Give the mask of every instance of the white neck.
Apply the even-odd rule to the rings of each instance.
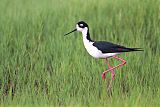
[[[84,41],[87,42],[93,42],[90,38],[89,31],[88,33],[88,28],[86,26],[85,30],[84,28],[82,32],[83,38],[83,43]]]
[[[94,57],[97,57],[97,51],[96,53],[97,50],[98,49],[93,46],[94,41],[91,40],[90,37],[88,30],[89,29],[85,29],[82,31],[83,39],[84,46],[89,54]]]
[[[85,39],[87,39],[87,34],[88,28],[84,28],[86,29],[83,29],[82,33],[83,37],[83,41]]]

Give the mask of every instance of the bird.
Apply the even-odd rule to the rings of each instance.
[[[110,43],[112,42],[102,41],[98,41],[92,40],[90,36],[89,27],[87,23],[83,21],[80,21],[76,23],[76,28],[68,33],[64,34],[64,36],[69,35],[69,34],[74,32],[77,31],[82,33],[83,43],[85,48],[89,54],[93,57],[97,59],[105,59],[105,63],[109,65],[108,66],[109,69],[104,71],[102,74],[102,79],[106,80],[106,73],[111,72],[112,79],[116,78],[115,77],[115,74],[114,70],[117,68],[121,67],[119,66],[124,66],[126,64],[126,60],[123,59],[117,56],[117,55],[127,52],[139,51],[143,51],[143,49],[141,48],[129,48],[118,44]],[[118,65],[113,67],[112,68],[108,60],[109,58],[113,58],[120,61],[122,62]]]

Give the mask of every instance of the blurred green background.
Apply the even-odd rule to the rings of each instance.
[[[108,107],[159,107],[160,105],[160,46],[160,0],[87,0],[83,1],[73,0],[6,0],[0,0],[0,106],[39,106],[45,107],[51,106],[55,107],[59,106],[76,107],[86,106],[95,107],[101,106]],[[102,40],[109,41],[129,47],[140,47],[144,49],[144,52],[140,52],[126,53],[119,56],[128,61],[124,67],[116,69],[116,77],[113,82],[111,92],[107,91],[108,84],[111,79],[111,75],[107,74],[107,80],[103,81],[100,74],[108,67],[104,64],[104,60],[97,60],[88,55],[83,45],[81,33],[74,33],[65,37],[63,35],[74,28],[76,23],[81,20],[84,20],[89,24],[91,37],[95,40]],[[113,66],[119,63],[110,59],[112,66]]]

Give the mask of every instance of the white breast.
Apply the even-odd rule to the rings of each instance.
[[[101,50],[100,52],[96,47],[93,46],[93,42],[88,41],[90,40],[84,39],[83,40],[84,46],[89,54],[95,58],[99,58],[101,54]]]
[[[118,54],[121,54],[119,53],[103,53],[94,46],[93,45],[94,42],[92,42],[86,39],[83,39],[83,42],[85,47],[87,51],[92,57],[97,58],[106,58],[114,56]]]
[[[121,54],[119,53],[103,53],[94,46],[93,45],[94,42],[90,41],[86,38],[87,36],[87,30],[89,29],[85,29],[82,31],[83,39],[84,47],[85,47],[87,51],[92,57],[97,58],[106,58],[114,56],[118,54]]]

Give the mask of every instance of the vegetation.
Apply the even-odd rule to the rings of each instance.
[[[43,106],[62,106],[77,107],[86,106],[95,107],[99,106],[110,107],[159,107],[160,105],[160,34],[160,0],[87,0],[83,1],[67,0],[5,0],[1,0],[0,3],[0,106]],[[65,37],[63,35],[74,28],[76,23],[80,20],[84,20],[89,24],[90,28],[91,37],[96,40],[104,40],[109,41],[130,47],[140,47],[144,49],[144,52],[137,52],[122,54],[121,57],[127,60],[127,64],[122,68],[116,70],[116,76],[113,82],[111,91],[107,91],[108,84],[111,79],[111,75],[107,74],[107,80],[103,81],[100,74],[108,67],[104,64],[104,60],[97,60],[88,55],[88,54],[84,48],[81,34],[77,32]],[[112,67],[120,62],[116,62],[111,59]]]

